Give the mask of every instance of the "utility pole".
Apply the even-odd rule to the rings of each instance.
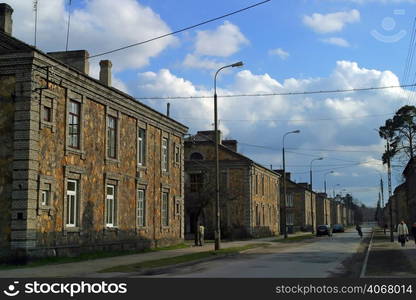
[[[391,177],[391,169],[390,152],[390,148],[389,141],[387,141],[387,145],[388,161],[388,190],[390,203],[389,207],[390,225],[390,238],[391,242],[394,242],[393,229],[393,223],[392,204],[392,196]]]

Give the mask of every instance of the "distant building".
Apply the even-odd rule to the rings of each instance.
[[[291,174],[287,172],[286,175],[286,193],[287,197],[286,208],[286,225],[289,233],[299,231],[311,231],[316,229],[317,222],[316,209],[316,193],[311,190],[309,183],[297,183],[291,180]],[[284,195],[283,188],[281,188],[281,198],[283,201]],[[276,170],[279,174],[283,174],[283,170]],[[280,226],[283,228],[283,221]]]
[[[237,152],[237,141],[220,139],[219,150],[220,172],[220,198],[221,236],[225,238],[258,237],[271,236],[279,234],[279,228],[280,216],[279,212],[280,202],[280,175],[258,164],[249,158]],[[188,237],[192,236],[198,223],[205,224],[207,238],[213,238],[215,229],[215,205],[216,201],[215,188],[215,131],[198,131],[196,135],[190,137],[185,142],[185,216],[186,232]]]
[[[318,193],[316,199],[316,220],[317,225],[325,224],[330,225],[331,225],[331,199],[327,197],[327,193]]]

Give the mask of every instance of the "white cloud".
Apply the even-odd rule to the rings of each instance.
[[[323,42],[334,45],[342,47],[350,47],[350,45],[348,41],[342,38],[336,37],[332,37],[330,38],[322,39]]]
[[[184,62],[183,63],[184,66],[190,68],[195,68],[211,70],[216,70],[225,65],[225,63],[216,61],[217,60],[201,57],[200,56],[193,54],[188,54],[185,58]]]
[[[245,36],[240,32],[239,27],[225,20],[224,24],[221,25],[215,30],[198,31],[196,39],[195,50],[196,54],[201,55],[216,56],[223,57],[227,57],[239,51],[241,47],[248,44],[249,42]]]
[[[134,0],[119,0],[116,5],[113,0],[90,0],[85,2],[85,7],[72,11],[69,48],[74,50],[85,49],[92,55],[124,46],[142,41],[171,31],[167,24],[150,8],[145,6]],[[37,47],[44,51],[60,51],[65,50],[67,17],[64,0],[39,1]],[[91,60],[91,64],[98,64],[100,59],[109,59],[113,61],[113,70],[118,71],[129,68],[138,68],[148,65],[151,58],[156,57],[168,47],[177,43],[176,37],[167,37],[153,42],[109,55],[104,56]],[[11,0],[7,1],[14,9],[13,35],[33,45],[34,38],[34,23],[32,1]]]
[[[290,55],[289,53],[280,48],[275,49],[269,50],[269,55],[276,55],[278,56],[283,60],[287,59]]]
[[[341,31],[347,23],[357,23],[360,19],[360,12],[355,9],[352,10],[326,14],[327,15],[315,13],[310,16],[303,16],[303,23],[309,27],[313,30],[318,33],[326,33],[337,32]]]

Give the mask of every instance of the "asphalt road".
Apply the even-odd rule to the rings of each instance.
[[[325,236],[317,238],[312,241],[293,244],[293,245],[278,243],[275,245],[262,249],[256,249],[250,250],[241,255],[210,261],[186,267],[172,269],[164,274],[155,275],[152,277],[175,277],[198,278],[300,278],[304,277],[311,278],[317,278],[330,277],[332,274],[341,272],[343,268],[342,261],[357,252],[361,240],[355,230],[350,230],[349,232],[341,233],[335,233],[331,239]],[[372,229],[369,228],[363,228],[364,235],[368,235]]]

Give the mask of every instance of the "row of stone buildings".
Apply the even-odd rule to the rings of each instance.
[[[111,86],[111,61],[100,61],[100,80],[89,77],[89,61],[87,51],[75,51],[46,53],[12,37],[12,8],[6,4],[0,4],[0,257],[75,255],[81,252],[138,249],[174,244],[184,240],[186,234],[192,234],[200,221],[206,225],[208,238],[213,228],[213,189],[214,147],[212,131],[206,131],[185,139],[188,127],[158,112]],[[264,167],[237,152],[237,141],[225,140],[220,144],[221,220],[223,235],[231,238],[269,236],[280,234],[281,217],[281,177],[279,173]],[[349,223],[345,220],[345,208],[341,203],[314,192],[305,184],[297,184],[288,178],[289,189],[287,223],[293,230],[309,230],[319,224]]]
[[[409,225],[413,224],[416,220],[416,159],[410,159],[404,170],[402,174],[404,181],[403,183],[396,187],[393,194],[389,199],[386,205],[383,210],[383,218],[378,220],[381,225],[388,224],[389,228],[391,218],[393,223],[393,227],[395,226],[403,220]]]

